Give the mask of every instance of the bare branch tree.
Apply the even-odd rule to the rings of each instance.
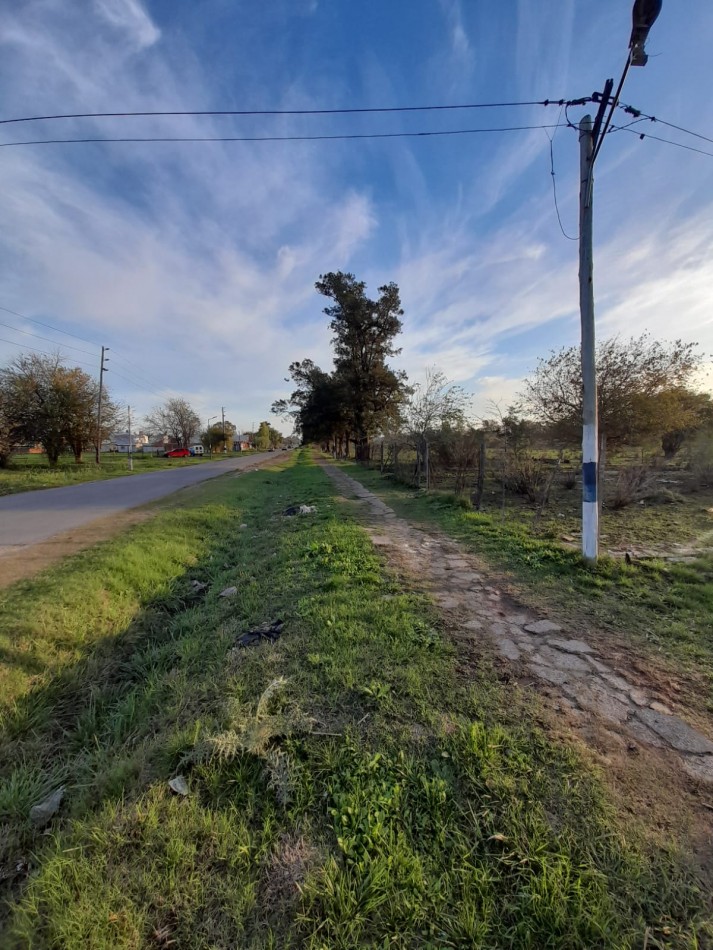
[[[146,426],[155,434],[167,434],[183,448],[188,448],[200,429],[201,421],[199,416],[185,399],[178,397],[169,399],[163,406],[155,408],[146,418]]]

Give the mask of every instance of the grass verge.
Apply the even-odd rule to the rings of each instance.
[[[624,639],[645,645],[650,654],[667,659],[673,667],[684,667],[701,684],[700,697],[708,710],[713,711],[713,555],[707,554],[692,562],[680,563],[651,560],[628,563],[603,556],[595,567],[587,566],[578,553],[551,539],[534,534],[529,524],[514,520],[503,520],[499,513],[481,513],[470,510],[467,503],[447,494],[416,492],[376,473],[353,464],[345,466],[351,475],[376,492],[400,514],[412,520],[434,524],[525,586],[530,598],[560,614],[569,627],[579,625],[583,633],[594,626],[615,631]]]
[[[304,459],[274,469],[210,482],[183,504],[36,579],[6,590],[2,603],[8,698],[1,726],[0,866],[8,902],[3,946],[40,948],[247,947],[257,948],[452,947],[697,947],[706,938],[709,907],[692,871],[670,843],[655,840],[617,814],[597,776],[573,750],[554,745],[538,725],[532,698],[501,684],[484,658],[474,679],[462,679],[454,653],[423,598],[399,590],[321,471]],[[62,810],[43,833],[27,820],[30,806],[60,784],[66,789]],[[240,649],[236,640],[247,628],[279,617],[285,623],[279,642]],[[317,515],[283,519],[282,508],[300,502],[318,505]],[[174,795],[166,782],[178,772],[187,778],[188,796]],[[228,585],[238,589],[232,598],[219,595]]]

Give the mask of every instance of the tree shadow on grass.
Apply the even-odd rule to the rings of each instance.
[[[62,668],[47,682],[41,682],[4,711],[0,723],[0,929],[29,876],[40,867],[45,828],[32,826],[29,809],[61,785],[66,791],[59,814],[46,827],[59,832],[70,818],[80,819],[114,801],[143,792],[155,780],[168,779],[195,740],[195,724],[199,719],[205,729],[221,712],[220,678],[224,675],[224,656],[242,623],[265,608],[266,592],[258,593],[254,580],[232,599],[218,597],[228,583],[234,584],[239,559],[235,547],[231,564],[221,563],[232,554],[226,544],[217,543],[197,562],[173,580],[169,589],[147,600],[123,631],[95,640],[80,660]],[[30,674],[46,675],[46,663],[19,650],[3,650],[0,661],[19,665]],[[209,585],[201,591],[191,586],[195,580]],[[222,568],[215,568],[217,551]]]

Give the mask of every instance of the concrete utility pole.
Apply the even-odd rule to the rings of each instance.
[[[211,422],[218,417],[214,416],[208,419],[207,428],[207,435],[209,443],[209,455],[212,459],[213,450],[212,445],[211,426]]]
[[[132,445],[131,422],[131,409],[130,405],[127,407],[128,411],[128,465],[129,471],[133,471]]]
[[[592,160],[594,148],[591,116],[587,115],[580,121],[580,239],[579,268],[581,335],[581,359],[583,390],[582,492],[582,553],[585,559],[593,562],[598,557],[599,535],[599,511],[597,498],[598,436],[598,417],[593,284],[593,174]]]
[[[97,433],[95,459],[97,465],[100,464],[100,457],[102,437],[101,429],[102,411],[103,383],[103,376],[105,371],[108,371],[104,363],[108,361],[108,358],[105,359],[105,354],[110,348],[103,346],[101,348],[101,358],[99,380],[99,387],[97,417]]]
[[[581,358],[583,397],[582,483],[582,554],[586,561],[595,562],[598,556],[599,542],[599,446],[593,279],[593,173],[594,165],[610,127],[630,66],[644,66],[648,60],[644,47],[651,27],[661,12],[662,0],[635,0],[632,15],[632,31],[626,63],[616,91],[612,97],[613,79],[607,79],[602,95],[598,97],[599,109],[593,126],[590,115],[585,115],[579,126],[580,156],[580,206],[579,267],[581,334]],[[608,106],[608,116],[603,119]]]
[[[226,439],[225,424],[225,412],[224,407],[221,407],[222,423],[223,448],[223,452],[226,453],[227,451]]]

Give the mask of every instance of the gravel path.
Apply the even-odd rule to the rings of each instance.
[[[323,462],[324,469],[346,497],[355,496],[361,504],[373,543],[401,564],[442,609],[456,615],[461,634],[471,639],[488,637],[505,661],[522,666],[531,674],[559,692],[562,701],[576,712],[593,715],[615,729],[646,745],[672,750],[679,755],[683,768],[693,778],[713,785],[713,741],[691,727],[669,709],[608,665],[605,658],[581,636],[572,636],[560,626],[528,610],[511,607],[499,590],[474,568],[468,556],[457,543],[445,537],[428,534],[401,518],[379,498],[335,466]]]

